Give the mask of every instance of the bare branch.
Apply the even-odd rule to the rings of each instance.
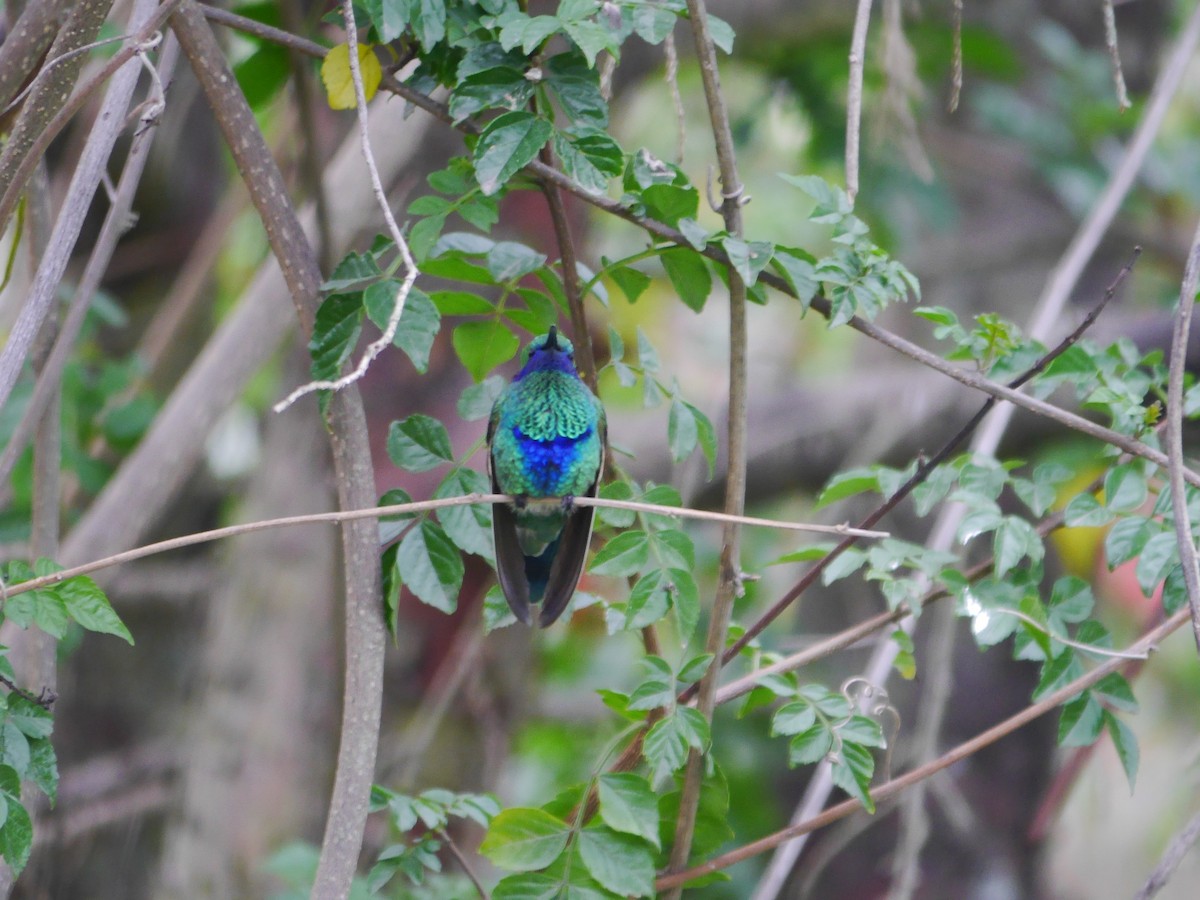
[[[858,0],[849,57],[849,81],[847,97],[847,117],[845,159],[845,174],[846,192],[852,204],[858,192],[861,120],[866,44],[872,0]]]
[[[951,92],[947,105],[948,112],[952,113],[956,112],[959,104],[963,81],[963,57],[962,38],[963,0],[953,0],[953,27],[952,72]]]
[[[722,215],[727,232],[740,237],[743,233],[743,187],[738,170],[728,111],[721,87],[715,46],[711,34],[704,0],[687,0],[688,11],[713,135],[723,194]],[[724,506],[725,515],[740,516],[744,513],[747,457],[746,448],[747,365],[746,284],[733,266],[729,266],[729,401],[727,430],[728,452]],[[735,597],[741,594],[740,525],[728,521],[723,529],[719,580],[705,645],[714,658],[700,682],[697,709],[710,722],[715,705],[717,683],[722,666],[721,651],[725,646]],[[686,865],[691,851],[704,767],[703,753],[693,748],[688,756],[669,867],[673,871]],[[669,897],[678,899],[682,888],[673,890]]]
[[[1164,852],[1159,862],[1133,900],[1150,900],[1167,884],[1184,857],[1200,838],[1200,814],[1197,814],[1175,835]]]
[[[1113,0],[1102,0],[1106,46],[1110,56],[1114,86],[1119,112],[1125,112],[1131,105],[1128,96],[1119,52]]]
[[[1167,443],[1169,483],[1172,502],[1172,515],[1195,639],[1200,650],[1200,568],[1189,516],[1185,486],[1182,432],[1184,397],[1183,387],[1191,319],[1200,280],[1200,226],[1189,251],[1181,288],[1172,340],[1167,399]]]
[[[38,578],[6,587],[8,597],[114,566],[177,549],[268,529],[314,524],[340,524],[436,510],[463,505],[488,505],[500,502],[514,502],[517,498],[504,494],[468,494],[459,496],[406,503],[275,518],[228,526],[160,541],[73,566]],[[724,522],[732,521],[757,526],[826,533],[856,533],[868,537],[887,537],[889,533],[850,529],[846,526],[807,525],[652,504],[592,497],[576,497],[572,502],[581,506],[622,509],[655,514]],[[528,506],[556,505],[562,502],[559,498],[522,498]]]

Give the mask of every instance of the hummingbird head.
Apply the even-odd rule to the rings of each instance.
[[[524,355],[524,365],[517,377],[518,379],[531,372],[536,371],[556,370],[575,375],[577,371],[574,362],[574,348],[572,342],[564,336],[559,334],[556,326],[552,325],[547,333],[534,338],[527,346]]]

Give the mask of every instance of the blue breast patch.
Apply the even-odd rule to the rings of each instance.
[[[574,468],[580,457],[582,445],[594,432],[590,427],[577,437],[571,438],[559,436],[549,441],[540,441],[527,436],[515,425],[512,430],[524,461],[525,473],[533,489],[530,494],[537,496],[560,496],[567,493],[567,485],[571,482]]]

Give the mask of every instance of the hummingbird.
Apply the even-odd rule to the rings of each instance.
[[[574,592],[587,557],[595,508],[573,505],[575,496],[596,496],[606,444],[606,414],[598,398],[581,379],[575,365],[573,344],[552,325],[547,333],[534,338],[524,350],[524,365],[493,404],[488,427],[488,470],[493,492],[511,495],[516,501],[493,504],[493,527],[498,582],[516,618],[531,625],[530,603],[542,603],[538,624],[546,628],[560,617]],[[530,498],[560,498],[560,504],[527,504]]]

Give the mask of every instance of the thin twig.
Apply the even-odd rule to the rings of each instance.
[[[357,28],[354,17],[353,0],[343,0],[342,9],[346,27],[349,63],[355,93],[358,124],[363,157],[368,170],[375,197],[404,265],[404,276],[393,301],[393,306],[383,333],[367,347],[358,363],[352,371],[332,380],[316,380],[297,388],[272,408],[277,413],[282,412],[303,395],[320,390],[338,391],[362,378],[373,360],[389,346],[395,337],[408,296],[418,274],[418,270],[407,243],[392,213],[379,174],[369,138],[367,105],[358,51]]]
[[[953,0],[953,21],[952,72],[951,91],[947,106],[948,112],[952,113],[956,112],[960,101],[963,79],[963,57],[962,36],[963,14],[963,0]]]
[[[1114,86],[1119,112],[1125,112],[1131,105],[1128,96],[1119,52],[1113,0],[1102,0],[1105,35],[1105,42],[1111,61]]]
[[[551,217],[560,255],[563,285],[570,317],[580,375],[593,392],[598,392],[598,374],[594,352],[588,331],[575,242],[572,237],[568,215],[559,187],[549,181],[542,181],[541,185]],[[553,169],[555,161],[552,147],[548,144],[540,151],[543,163]]]
[[[0,674],[0,683],[7,687],[11,691],[32,703],[47,710],[51,709],[58,695],[51,689],[44,689],[38,694],[34,694],[22,688],[3,674]]]
[[[896,796],[908,788],[965,759],[1068,701],[1127,664],[1127,660],[1113,659],[1099,665],[1094,669],[1000,723],[966,741],[934,760],[872,789],[869,794],[877,804]],[[801,835],[805,835],[863,809],[859,800],[847,800],[828,809],[808,820],[781,830],[716,857],[696,867],[663,876],[656,881],[658,891],[665,891],[695,879],[726,868]],[[1131,645],[1134,650],[1153,650],[1168,636],[1188,621],[1188,611],[1182,610]]]
[[[851,535],[867,538],[885,538],[890,536],[890,532],[850,527],[846,524],[826,525],[785,522],[741,515],[735,515],[713,511],[664,506],[633,501],[627,501],[588,497],[577,497],[572,500],[576,505],[603,507],[702,520],[802,531],[842,535]],[[559,502],[530,499],[531,503]]]
[[[1200,226],[1198,228],[1188,254],[1174,326],[1168,379],[1166,440],[1169,463],[1168,469],[1173,521],[1196,643],[1200,651],[1200,569],[1189,515],[1184,476],[1184,459],[1182,437],[1182,426],[1184,415],[1184,378],[1188,353],[1190,322],[1200,280]]]
[[[674,27],[665,36],[663,44],[665,59],[665,68],[664,77],[670,93],[676,121],[676,165],[683,166],[685,157],[686,135],[686,127],[685,112],[678,82],[678,56],[675,40]]]
[[[1200,838],[1200,814],[1197,814],[1173,837],[1156,866],[1141,889],[1134,895],[1133,900],[1150,900],[1167,884],[1184,857]]]
[[[450,837],[447,831],[443,829],[438,832],[448,848],[483,900],[490,900],[490,895],[472,868],[469,862],[458,846]]]
[[[740,516],[744,513],[747,458],[746,445],[748,342],[746,320],[747,286],[733,266],[728,267],[729,298],[729,377],[727,433],[728,449],[724,506],[725,515]],[[738,169],[728,110],[721,88],[716,50],[711,34],[704,0],[688,0],[687,6],[712,130],[724,201],[721,209],[726,232],[739,237],[743,234],[743,188]],[[697,709],[707,722],[712,720],[718,680],[722,666],[720,652],[725,645],[735,597],[741,594],[740,524],[728,521],[723,528],[719,580],[705,647],[715,658],[700,681]],[[688,755],[668,870],[685,867],[690,856],[705,764],[702,751],[692,748]],[[678,887],[668,895],[671,900],[678,898],[683,888]]]
[[[15,585],[8,586],[7,597],[55,584],[74,577],[177,549],[268,529],[315,524],[335,524],[431,511],[461,505],[478,505],[520,501],[529,506],[556,505],[562,502],[559,498],[518,498],[505,494],[469,494],[458,496],[391,505],[299,515],[244,523],[181,536],[149,544],[78,565]],[[578,497],[572,501],[577,505],[623,509],[654,514],[720,521],[734,521],[746,524],[794,530],[838,531],[841,526],[806,525],[745,517],[735,517],[709,511],[592,497]],[[887,537],[887,532],[864,532],[869,537]]]
[[[859,186],[860,137],[866,45],[872,0],[858,0],[849,57],[849,80],[847,98],[847,116],[845,158],[845,172],[846,192],[852,204],[857,194]]]

